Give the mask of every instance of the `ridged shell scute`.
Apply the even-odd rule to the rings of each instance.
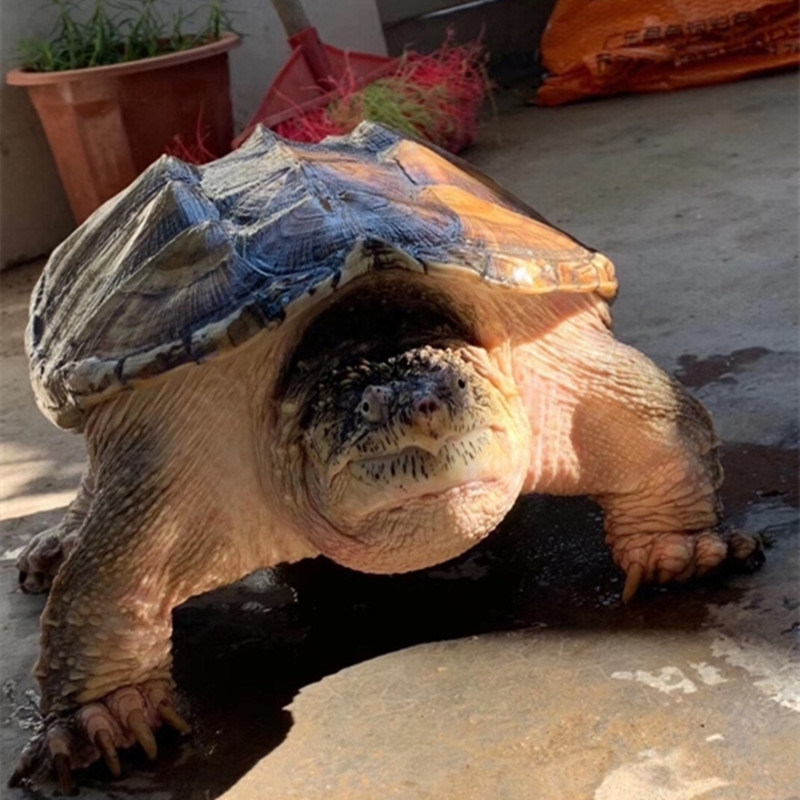
[[[417,271],[426,280],[442,274],[480,280],[501,289],[531,293],[559,291],[597,292],[610,299],[617,288],[610,261],[545,222],[537,213],[464,162],[374,124],[364,123],[347,137],[331,137],[319,145],[290,143],[259,127],[240,149],[208,165],[196,168],[166,155],[149,167],[130,187],[102,206],[53,253],[34,292],[26,339],[33,385],[41,409],[59,425],[80,428],[87,407],[137,382],[238,346],[260,332],[278,326],[287,315],[302,313],[336,288],[369,270],[395,268]]]

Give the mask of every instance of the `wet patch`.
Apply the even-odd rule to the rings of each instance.
[[[755,503],[768,500],[783,502],[795,508],[799,507],[800,469],[800,454],[797,449],[789,449],[746,443],[731,442],[722,444],[721,453],[725,477],[721,492],[723,502],[728,513],[743,511]]]
[[[615,680],[634,681],[665,694],[677,696],[695,694],[705,686],[716,686],[729,682],[729,678],[724,677],[719,668],[704,662],[688,662],[683,670],[680,666],[670,665],[661,667],[656,673],[640,669],[635,671],[615,671],[610,674],[610,678]]]
[[[692,355],[684,355],[679,360],[681,367],[676,373],[677,377],[690,387],[692,392],[713,415],[718,433],[724,441],[749,442],[786,449],[797,449],[800,444],[800,408],[798,404],[798,377],[800,373],[800,353],[788,350],[768,350],[760,347],[738,350],[728,355],[715,355],[701,360]]]
[[[636,681],[666,694],[678,693],[683,694],[692,694],[698,691],[697,684],[688,677],[679,667],[671,666],[664,666],[657,674],[641,670],[635,672],[625,671],[618,671],[611,673],[610,678],[618,680]]]
[[[715,355],[702,359],[690,354],[684,354],[677,359],[679,367],[675,374],[682,384],[691,388],[699,388],[714,382],[735,382],[734,374],[772,352],[762,347],[753,347],[738,350],[726,355]]]

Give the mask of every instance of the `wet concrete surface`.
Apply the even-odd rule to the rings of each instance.
[[[79,775],[83,797],[232,798],[488,798],[550,800],[789,800],[800,795],[800,600],[798,594],[797,78],[779,77],[669,95],[622,98],[555,111],[522,108],[499,118],[469,157],[560,225],[614,257],[623,289],[615,310],[617,333],[682,379],[711,410],[723,437],[724,499],[730,526],[765,533],[771,543],[763,570],[670,589],[647,589],[628,607],[618,603],[622,582],[603,544],[600,511],[586,499],[523,499],[491,537],[461,558],[424,572],[392,577],[360,575],[320,559],[252,576],[233,587],[191,601],[175,612],[175,674],[194,732],[189,741],[165,734],[156,766],[134,753],[124,755],[125,777],[111,783],[100,766]],[[77,484],[83,453],[79,439],[61,434],[37,415],[28,386],[19,337],[35,268],[3,275],[1,453],[3,463],[0,583],[4,693],[0,732],[5,775],[35,716],[25,693],[36,689],[29,672],[36,653],[37,618],[45,601],[18,592],[11,557],[31,535],[55,523]],[[10,792],[12,798],[54,796],[54,786]]]

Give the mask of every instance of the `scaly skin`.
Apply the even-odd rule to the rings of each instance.
[[[97,406],[89,415],[86,430],[92,490],[85,488],[62,526],[76,544],[56,576],[42,620],[42,649],[35,673],[41,682],[45,730],[31,742],[12,781],[54,767],[66,792],[71,770],[103,756],[113,775],[121,771],[116,750],[138,742],[151,757],[156,753],[153,730],[164,722],[185,733],[188,728],[174,708],[170,670],[171,611],[184,600],[264,567],[322,553],[363,571],[396,572],[434,564],[463,552],[490,532],[521,493],[592,494],[605,509],[606,538],[616,562],[628,575],[623,599],[630,600],[641,582],[681,581],[710,571],[729,557],[747,562],[756,549],[752,539],[740,535],[727,542],[719,531],[717,442],[708,415],[681,387],[638,352],[613,340],[606,303],[592,294],[520,295],[474,283],[436,278],[438,290],[465,319],[465,339],[412,347],[409,353],[368,361],[360,378],[322,353],[302,380],[280,378],[285,359],[299,343],[308,321],[287,321],[282,328],[206,365],[185,367]],[[412,463],[426,469],[388,479],[386,469]],[[346,383],[361,380],[351,398]]]

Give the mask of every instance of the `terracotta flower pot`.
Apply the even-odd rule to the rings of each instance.
[[[228,51],[240,44],[241,38],[233,34],[226,34],[217,41],[188,50],[118,64],[67,71],[33,72],[16,69],[6,75],[8,84],[25,87],[39,115],[76,220],[80,223],[106,200],[124,188],[180,135],[185,142],[195,142],[200,125],[206,136],[204,143],[209,150],[220,155],[228,152],[233,135],[233,126],[229,84]]]

